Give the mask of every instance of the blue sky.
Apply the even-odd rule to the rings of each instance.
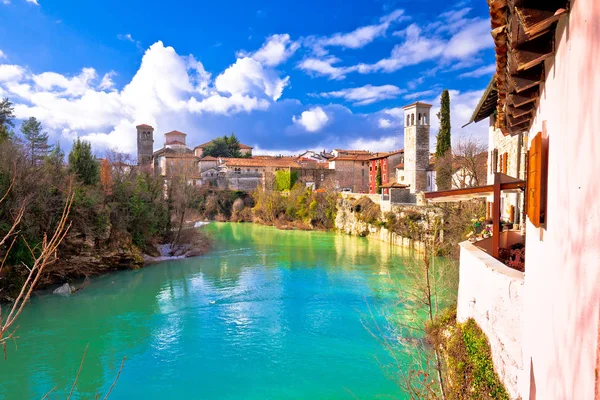
[[[130,153],[135,151],[135,124],[146,123],[155,126],[155,148],[162,146],[162,133],[176,129],[187,133],[190,147],[234,131],[242,142],[257,147],[260,153],[297,153],[303,150],[342,147],[388,150],[402,147],[402,106],[418,100],[439,104],[439,95],[445,87],[451,91],[453,136],[472,135],[485,140],[486,123],[460,128],[467,120],[494,71],[494,59],[487,6],[485,0],[448,2],[439,0],[407,1],[330,1],[276,2],[270,1],[184,2],[144,1],[0,0],[0,97],[9,97],[14,103],[18,119],[34,116],[41,120],[53,139],[68,148],[77,135],[91,141],[97,153],[113,147]],[[432,147],[438,123],[432,118]]]

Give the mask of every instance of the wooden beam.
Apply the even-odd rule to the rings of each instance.
[[[527,50],[516,50],[515,53],[516,65],[517,71],[521,71],[526,70],[537,65],[541,63],[548,58],[552,56],[553,52],[552,50],[537,51]]]
[[[555,11],[551,11],[517,7],[515,7],[515,13],[517,16],[525,34],[531,37],[544,31],[549,29],[551,25],[567,15],[566,9],[562,8]]]
[[[536,88],[527,92],[523,92],[519,94],[509,94],[508,99],[508,103],[513,105],[515,107],[521,107],[527,104],[535,102],[539,97],[539,90]]]
[[[521,93],[538,85],[543,81],[544,71],[543,64],[539,64],[539,65],[528,70],[509,75],[508,78],[513,90],[517,93]]]
[[[532,115],[525,115],[518,118],[513,118],[509,115],[508,120],[509,126],[517,126],[527,122],[527,123],[531,123],[532,117]]]
[[[507,105],[507,110],[509,114],[516,118],[532,113],[535,109],[535,105],[534,103],[530,103],[520,107],[516,107],[512,105]]]
[[[518,72],[529,69],[539,64],[552,55],[554,51],[554,31],[549,31],[544,34],[512,48],[512,58],[511,63],[515,64],[511,69],[511,73]]]

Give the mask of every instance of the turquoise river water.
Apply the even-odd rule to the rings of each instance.
[[[94,398],[97,392],[102,399],[117,375],[123,356],[128,359],[109,399],[372,399],[381,396],[404,398],[394,383],[387,379],[381,365],[389,357],[380,344],[363,326],[365,319],[373,318],[384,326],[384,314],[399,306],[393,286],[408,279],[402,251],[387,244],[332,233],[289,231],[249,224],[225,224],[213,223],[204,228],[214,239],[213,250],[203,257],[166,262],[135,271],[124,271],[96,278],[83,290],[69,297],[47,294],[36,295],[20,316],[17,342],[7,346],[7,360],[0,359],[0,399],[37,399],[56,386],[49,398],[66,398],[76,375],[85,347],[89,345],[74,399]]]

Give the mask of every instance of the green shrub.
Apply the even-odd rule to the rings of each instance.
[[[494,368],[489,344],[485,335],[472,318],[462,324],[456,322],[456,309],[449,309],[438,316],[433,323],[426,324],[426,330],[430,343],[442,352],[445,363],[445,369],[446,396],[448,400],[480,399],[485,400],[509,400],[509,396]]]

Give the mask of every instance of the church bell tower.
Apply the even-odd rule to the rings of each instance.
[[[430,110],[432,105],[420,102],[417,102],[403,107],[405,116],[404,135],[404,163],[405,179],[406,183],[410,185],[410,192],[415,193],[427,190],[427,171],[429,166],[430,146]]]
[[[136,126],[137,132],[137,158],[138,166],[147,166],[152,164],[153,146],[153,135],[154,127],[144,124]]]

